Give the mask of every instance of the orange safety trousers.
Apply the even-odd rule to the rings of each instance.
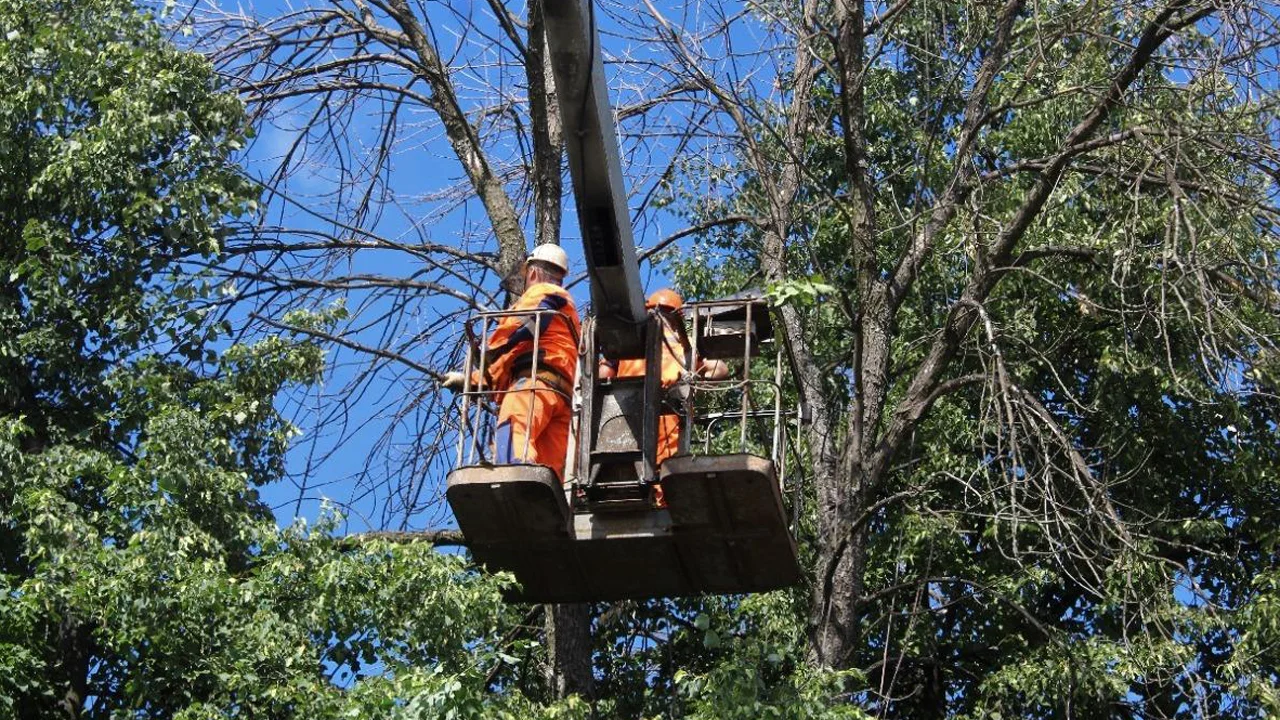
[[[495,462],[499,464],[537,464],[551,468],[563,485],[572,409],[569,399],[544,380],[525,377],[516,381],[503,395],[499,410],[495,436]]]
[[[660,466],[664,461],[678,452],[680,443],[681,429],[681,419],[678,415],[670,414],[663,414],[658,417],[658,433],[656,451],[655,464]]]
[[[656,449],[655,466],[660,467],[664,461],[677,453],[679,449],[682,423],[679,415],[669,414],[663,414],[658,417],[658,433]],[[658,508],[667,507],[661,482],[656,484],[654,486],[654,503]]]

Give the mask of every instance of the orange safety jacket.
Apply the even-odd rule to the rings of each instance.
[[[661,387],[668,388],[674,385],[680,380],[684,370],[684,348],[681,334],[667,323],[663,323],[663,346],[661,356]],[[615,369],[615,378],[643,377],[645,373],[645,362],[644,358],[615,361],[605,358],[602,362]]]
[[[501,318],[487,343],[485,377],[482,384],[478,372],[473,375],[472,382],[496,391],[506,391],[519,377],[530,374],[534,356],[535,327],[538,335],[537,364],[540,377],[548,370],[564,380],[563,390],[569,392],[576,375],[580,329],[580,320],[572,298],[566,290],[552,283],[537,283],[527,288],[510,310],[542,310],[547,312],[524,315],[511,315]]]
[[[668,388],[679,382],[684,371],[684,347],[681,334],[667,323],[663,322],[663,344],[661,356],[661,387]],[[664,406],[658,419],[658,436],[656,440],[655,463],[659,465],[679,451],[681,427],[679,416]],[[617,378],[642,377],[645,373],[646,363],[644,359],[626,359],[618,361],[603,357],[602,363],[613,368]],[[667,507],[661,484],[655,486],[654,505],[659,508]]]

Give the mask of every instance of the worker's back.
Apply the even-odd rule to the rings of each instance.
[[[553,283],[541,282],[529,286],[512,307],[511,311],[544,311],[536,315],[510,315],[502,320],[489,339],[488,379],[495,388],[507,388],[520,374],[528,372],[534,359],[534,343],[536,331],[538,352],[536,357],[538,369],[555,371],[572,384],[576,373],[580,327],[580,320],[572,298],[565,289]]]

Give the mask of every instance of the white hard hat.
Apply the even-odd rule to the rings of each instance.
[[[554,244],[546,243],[535,247],[531,254],[527,258],[526,263],[533,261],[539,261],[558,268],[562,273],[567,274],[569,263],[567,253],[559,246]]]

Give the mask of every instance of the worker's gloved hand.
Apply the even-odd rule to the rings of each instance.
[[[439,381],[440,387],[456,392],[462,390],[465,385],[466,377],[464,373],[455,371],[451,371],[443,374]]]

